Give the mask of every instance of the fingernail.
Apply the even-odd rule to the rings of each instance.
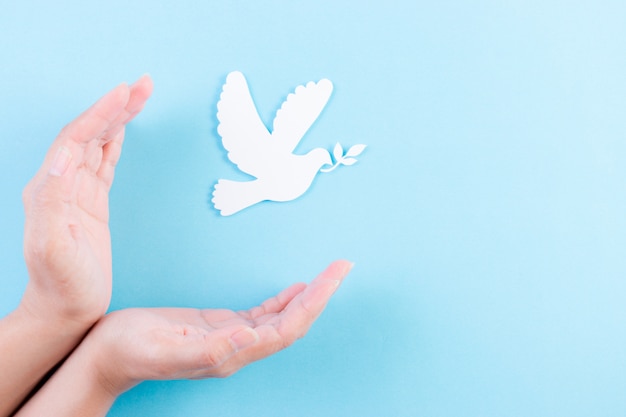
[[[72,155],[68,148],[62,146],[58,150],[56,154],[51,167],[49,170],[49,175],[58,177],[63,175],[66,171],[72,158]]]
[[[242,350],[255,344],[259,339],[259,335],[254,329],[250,328],[246,328],[231,335],[230,340],[236,352]]]
[[[340,276],[342,278],[346,277],[350,271],[351,271],[355,264],[352,262],[347,260],[342,262],[343,266],[342,270],[339,270]]]
[[[344,276],[348,274],[353,268],[355,264],[354,262],[348,261],[344,274]]]

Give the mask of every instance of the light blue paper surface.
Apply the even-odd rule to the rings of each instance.
[[[111,223],[114,258],[114,287],[111,309],[139,306],[173,306],[250,308],[293,282],[311,279],[335,258],[349,258],[357,265],[308,336],[289,349],[223,380],[147,382],[120,397],[109,415],[208,416],[623,416],[626,412],[626,34],[626,5],[619,1],[576,1],[194,2],[112,1],[102,2],[11,2],[0,9],[0,190],[3,196],[0,223],[0,314],[7,314],[18,302],[28,276],[22,259],[22,188],[37,169],[47,148],[60,129],[116,83],[151,73],[155,92],[142,114],[130,126],[111,197]],[[360,143],[369,145],[356,164],[319,176],[304,197],[288,203],[262,203],[224,219],[209,204],[211,188],[218,178],[237,178],[217,136],[216,104],[227,73],[235,69],[245,73],[261,117],[269,125],[278,107],[295,86],[328,77],[336,87],[327,107],[300,144],[302,150]]]

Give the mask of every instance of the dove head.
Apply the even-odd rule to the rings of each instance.
[[[307,154],[307,157],[311,162],[318,170],[325,165],[332,165],[332,161],[330,153],[326,149],[320,148],[315,148]]]

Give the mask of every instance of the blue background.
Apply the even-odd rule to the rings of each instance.
[[[22,188],[36,171],[50,142],[61,128],[112,86],[149,72],[156,83],[153,98],[129,128],[111,199],[114,270],[113,309],[135,306],[251,307],[294,281],[310,280],[334,258],[349,258],[357,266],[305,340],[224,380],[148,382],[120,397],[109,415],[218,416],[268,415],[277,416],[622,416],[626,414],[626,190],[626,6],[623,1],[362,1],[170,2],[112,0],[104,2],[3,2],[0,12],[0,186],[2,202],[0,221],[1,315],[16,307],[28,277],[22,259]],[[332,99],[301,145],[302,152],[317,146],[368,144],[356,165],[319,176],[306,195],[288,204],[264,203],[223,219],[208,204],[209,191],[217,179],[236,177],[216,136],[216,105],[226,74],[234,69],[246,74],[263,121],[269,124],[286,95],[300,84],[327,77],[336,85]]]

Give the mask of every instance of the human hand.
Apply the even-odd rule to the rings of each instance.
[[[21,306],[40,319],[56,318],[78,323],[85,331],[107,311],[111,294],[112,266],[109,226],[108,194],[113,181],[115,166],[120,156],[124,135],[124,127],[142,109],[152,90],[152,81],[147,75],[131,85],[121,84],[104,96],[90,108],[63,129],[50,148],[39,171],[24,189],[25,227],[24,252],[30,278]]]
[[[120,310],[107,315],[98,323],[78,348],[90,357],[81,364],[91,363],[101,386],[114,397],[144,380],[191,379],[228,376],[249,363],[266,357],[290,345],[296,340],[303,337],[325,307],[330,298],[353,265],[346,261],[336,261],[309,284],[296,284],[284,290],[278,295],[247,311],[169,308]]]
[[[25,417],[45,415],[66,416],[105,416],[119,394],[144,380],[151,379],[167,379],[223,377],[230,375],[249,363],[266,357],[290,345],[305,334],[324,309],[328,301],[352,266],[349,261],[336,261],[309,284],[296,284],[248,311],[182,309],[170,308],[119,310],[101,319],[78,347],[38,392],[17,412],[16,417]]]
[[[0,321],[0,367],[3,377],[0,381],[0,416],[10,415],[36,386],[46,373],[76,347],[90,327],[107,311],[111,292],[111,252],[108,225],[108,192],[113,181],[114,167],[120,155],[124,134],[124,127],[143,107],[152,90],[150,77],[143,77],[132,85],[122,84],[114,89],[61,131],[48,152],[41,168],[24,190],[25,224],[24,252],[30,278],[24,295],[17,309]],[[51,415],[44,410],[40,415]]]

